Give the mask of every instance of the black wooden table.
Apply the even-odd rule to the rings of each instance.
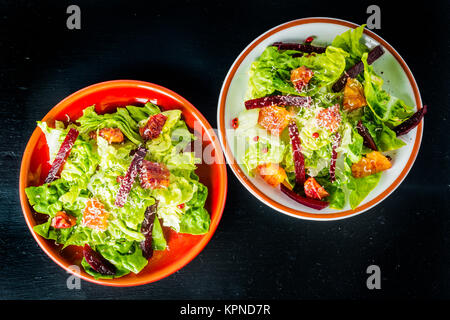
[[[311,16],[335,17],[363,24],[368,16],[366,9],[371,2],[269,1],[152,2],[110,1],[75,1],[81,7],[81,30],[68,30],[66,9],[72,1],[0,1],[0,299],[93,299],[97,298],[156,299],[243,299],[402,298],[450,298],[450,281],[449,150],[449,25],[448,2],[438,2],[416,7],[409,5],[394,7],[380,2],[382,29],[375,31],[396,48],[409,65],[418,83],[424,103],[429,106],[420,153],[410,173],[397,190],[378,206],[356,217],[340,221],[314,222],[295,219],[276,212],[255,199],[238,181],[230,170],[227,204],[220,224],[211,241],[198,257],[181,270],[159,282],[134,288],[113,288],[82,282],[80,291],[66,288],[67,273],[50,260],[37,245],[26,226],[19,203],[18,188],[19,165],[25,145],[38,120],[63,98],[79,89],[94,83],[115,79],[133,79],[149,81],[170,88],[192,102],[215,127],[218,95],[227,71],[236,57],[250,41],[268,29],[286,21]],[[366,268],[373,264],[381,266],[382,290],[368,290]]]

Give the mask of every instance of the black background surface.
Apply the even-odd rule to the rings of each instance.
[[[0,299],[241,299],[250,298],[265,299],[450,298],[450,267],[449,166],[448,100],[449,96],[449,1],[427,2],[418,6],[411,3],[395,6],[381,2],[267,1],[153,2],[111,1],[0,1]],[[411,68],[421,91],[423,102],[429,106],[421,148],[414,166],[400,187],[378,206],[358,216],[341,221],[314,222],[291,218],[266,207],[248,192],[228,169],[229,183],[227,203],[221,222],[211,241],[195,259],[180,271],[156,283],[133,288],[110,288],[82,281],[81,290],[68,290],[66,286],[67,273],[48,258],[33,239],[25,223],[20,206],[18,192],[19,164],[27,141],[39,120],[64,97],[90,84],[113,79],[132,79],[149,81],[170,88],[192,102],[215,128],[218,94],[229,67],[248,43],[268,29],[293,19],[318,16],[339,18],[361,24],[367,20],[366,7],[377,3],[381,8],[382,29],[374,31],[395,47]],[[68,30],[66,9],[71,3],[81,6],[82,30]],[[380,265],[382,275],[382,290],[368,290],[366,268],[372,264]]]

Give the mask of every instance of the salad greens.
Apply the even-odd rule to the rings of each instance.
[[[147,102],[144,107],[130,106],[118,108],[115,113],[97,114],[93,106],[87,107],[80,118],[66,127],[57,120],[53,128],[44,122],[37,122],[45,135],[49,150],[50,163],[54,160],[70,128],[75,128],[80,134],[75,141],[58,179],[44,185],[27,187],[25,191],[32,207],[37,212],[48,216],[48,221],[34,227],[35,231],[45,238],[53,240],[65,247],[70,245],[83,246],[87,244],[116,267],[116,275],[106,275],[98,272],[83,258],[82,265],[87,272],[97,278],[109,278],[122,276],[132,272],[139,273],[147,264],[139,244],[146,239],[140,230],[148,207],[157,203],[157,217],[154,221],[151,234],[152,240],[151,245],[154,250],[166,250],[167,246],[163,226],[180,233],[203,234],[209,232],[210,218],[208,211],[204,208],[208,193],[207,187],[202,184],[194,171],[199,161],[192,152],[184,152],[185,147],[195,138],[181,118],[181,111],[175,110],[161,111],[158,106]],[[153,188],[144,188],[137,177],[133,184],[123,207],[115,206],[115,200],[121,183],[120,178],[125,176],[133,158],[133,153],[140,144],[147,149],[145,160],[156,164],[158,168],[167,168],[169,174],[165,185]],[[144,140],[139,131],[151,117],[161,113],[167,118],[158,137],[151,140]],[[93,198],[97,204],[96,211],[107,216],[104,229],[100,223],[97,227],[86,223],[88,204]],[[112,143],[107,136],[100,134],[103,128],[120,130],[124,137],[120,143]],[[60,227],[55,221],[60,218],[62,211],[77,222]]]
[[[260,108],[248,108],[239,114],[236,135],[245,141],[245,151],[241,158],[241,163],[251,177],[259,173],[265,181],[275,187],[280,183],[291,186],[297,192],[311,196],[310,189],[305,186],[296,185],[296,163],[293,156],[292,133],[286,124],[294,122],[298,128],[302,155],[307,177],[314,178],[314,182],[324,196],[314,197],[320,200],[325,199],[333,209],[342,209],[348,204],[354,210],[380,181],[381,171],[390,167],[390,160],[380,153],[394,150],[406,145],[397,136],[393,129],[410,117],[415,109],[382,89],[383,80],[366,61],[370,50],[362,40],[364,25],[337,36],[323,53],[315,52],[308,54],[295,50],[281,50],[275,45],[267,47],[258,59],[252,63],[249,72],[249,79],[246,100],[257,100],[271,95],[284,96],[304,96],[312,98],[309,107],[300,107],[293,105],[274,106],[270,105]],[[348,80],[343,91],[335,92],[332,87],[343,75],[345,71],[361,61],[364,65],[364,72]],[[366,136],[358,131],[357,126],[358,122],[367,129],[376,145],[376,150],[369,149],[365,144]],[[276,164],[281,168],[269,178],[259,171],[270,164]],[[282,130],[279,136],[270,131],[276,125]],[[302,72],[303,78],[295,78],[294,72]]]

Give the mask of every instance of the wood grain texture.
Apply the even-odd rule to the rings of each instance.
[[[342,221],[317,223],[294,219],[273,211],[249,194],[229,170],[229,190],[225,212],[215,235],[200,255],[180,271],[156,283],[134,288],[110,288],[82,282],[80,291],[66,288],[67,274],[44,254],[35,242],[26,226],[19,203],[18,188],[19,165],[25,145],[36,124],[55,104],[74,91],[100,81],[125,78],[153,82],[172,89],[192,102],[215,127],[218,94],[228,69],[241,50],[259,34],[285,21],[307,16],[332,16],[360,23],[365,23],[367,3],[353,4],[351,9],[323,3],[290,1],[282,3],[270,1],[245,2],[219,1],[205,3],[183,2],[151,2],[127,3],[116,1],[78,1],[82,14],[82,30],[70,31],[65,28],[66,4],[59,1],[1,1],[0,22],[0,192],[0,299],[242,299],[246,298],[277,299],[450,297],[449,280],[450,249],[449,222],[449,159],[448,56],[449,40],[439,34],[448,34],[448,3],[414,9],[410,6],[402,8],[402,15],[388,4],[382,6],[382,30],[376,31],[395,47],[408,63],[417,80],[424,102],[429,106],[422,145],[417,161],[406,179],[395,192],[377,207],[357,217]],[[382,291],[366,290],[366,268],[373,263],[379,265],[382,272]],[[429,27],[410,21],[424,21],[425,16]],[[419,38],[422,46],[412,45]]]

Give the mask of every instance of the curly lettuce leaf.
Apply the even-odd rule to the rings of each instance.
[[[148,264],[148,260],[143,257],[141,250],[136,242],[119,241],[118,240],[114,246],[108,245],[96,245],[95,250],[116,267],[116,274],[113,276],[103,275],[93,270],[83,257],[82,265],[86,272],[98,279],[111,279],[111,278],[123,276],[131,272],[137,274]]]
[[[204,234],[209,231],[210,223],[210,218],[209,214],[205,208],[202,207],[198,208],[191,208],[187,210],[181,218],[179,233],[185,233],[197,235]]]
[[[148,118],[149,116],[157,114],[161,112],[159,107],[158,106],[151,103],[152,102],[148,102],[143,106],[145,107],[139,107],[131,105],[126,106],[126,108],[132,118],[138,123],[143,120]]]
[[[78,128],[82,135],[87,136],[92,131],[104,128],[119,128],[126,137],[135,144],[138,145],[144,142],[138,132],[138,127],[137,123],[130,115],[130,114],[126,108],[117,108],[116,113],[109,113],[101,115],[97,114],[93,105],[83,110],[83,115],[76,121],[80,124]]]
[[[53,128],[48,126],[47,122],[42,122],[38,121],[37,126],[41,129],[45,136],[47,144],[49,151],[49,163],[53,162],[59,150],[64,139],[68,132],[68,129],[65,128],[63,122],[59,121],[55,121],[55,127]]]
[[[359,205],[376,186],[379,182],[381,177],[381,172],[376,174],[371,175],[361,178],[355,178],[351,177],[350,182],[346,185],[349,190],[349,203],[351,208],[354,209]]]
[[[286,149],[286,144],[280,139],[270,134],[265,130],[260,128],[256,128],[253,130],[248,130],[245,135],[248,144],[248,148],[243,157],[242,161],[245,168],[250,175],[253,176],[253,170],[259,165],[265,163],[282,163]],[[253,137],[258,136],[257,142]]]
[[[406,145],[406,143],[397,137],[396,133],[391,129],[382,121],[375,116],[371,110],[366,110],[361,120],[364,125],[368,130],[379,150],[379,151],[383,152],[398,149]]]
[[[347,69],[360,61],[363,54],[369,52],[368,47],[363,43],[362,38],[363,33],[366,25],[362,25],[354,29],[351,29],[335,37],[332,43],[332,46],[340,48],[350,54],[346,59],[346,69]]]
[[[252,63],[249,73],[249,87],[246,98],[250,99],[262,97],[276,93],[298,95],[311,95],[319,91],[323,87],[329,86],[336,81],[345,69],[345,58],[349,55],[345,51],[339,48],[328,46],[325,53],[319,54],[314,53],[309,55],[297,56],[299,52],[292,50],[279,51],[277,47],[269,46],[262,54],[259,59]],[[307,92],[299,93],[295,88],[290,80],[291,70],[295,69],[303,65],[313,70],[315,74],[309,83]]]
[[[28,198],[30,204],[36,212],[49,215],[53,217],[59,211],[63,210],[63,203],[59,198],[69,190],[69,186],[63,179],[59,179],[50,183],[44,184],[40,186],[31,186],[26,188],[25,192]]]
[[[367,63],[367,52],[361,57],[364,64],[364,80],[363,84],[365,97],[368,105],[376,117],[380,120],[388,123],[392,126],[396,126],[411,116],[414,111],[412,107],[408,106],[401,100],[389,94],[384,90],[382,89],[383,79],[377,75],[375,73],[372,66]]]

